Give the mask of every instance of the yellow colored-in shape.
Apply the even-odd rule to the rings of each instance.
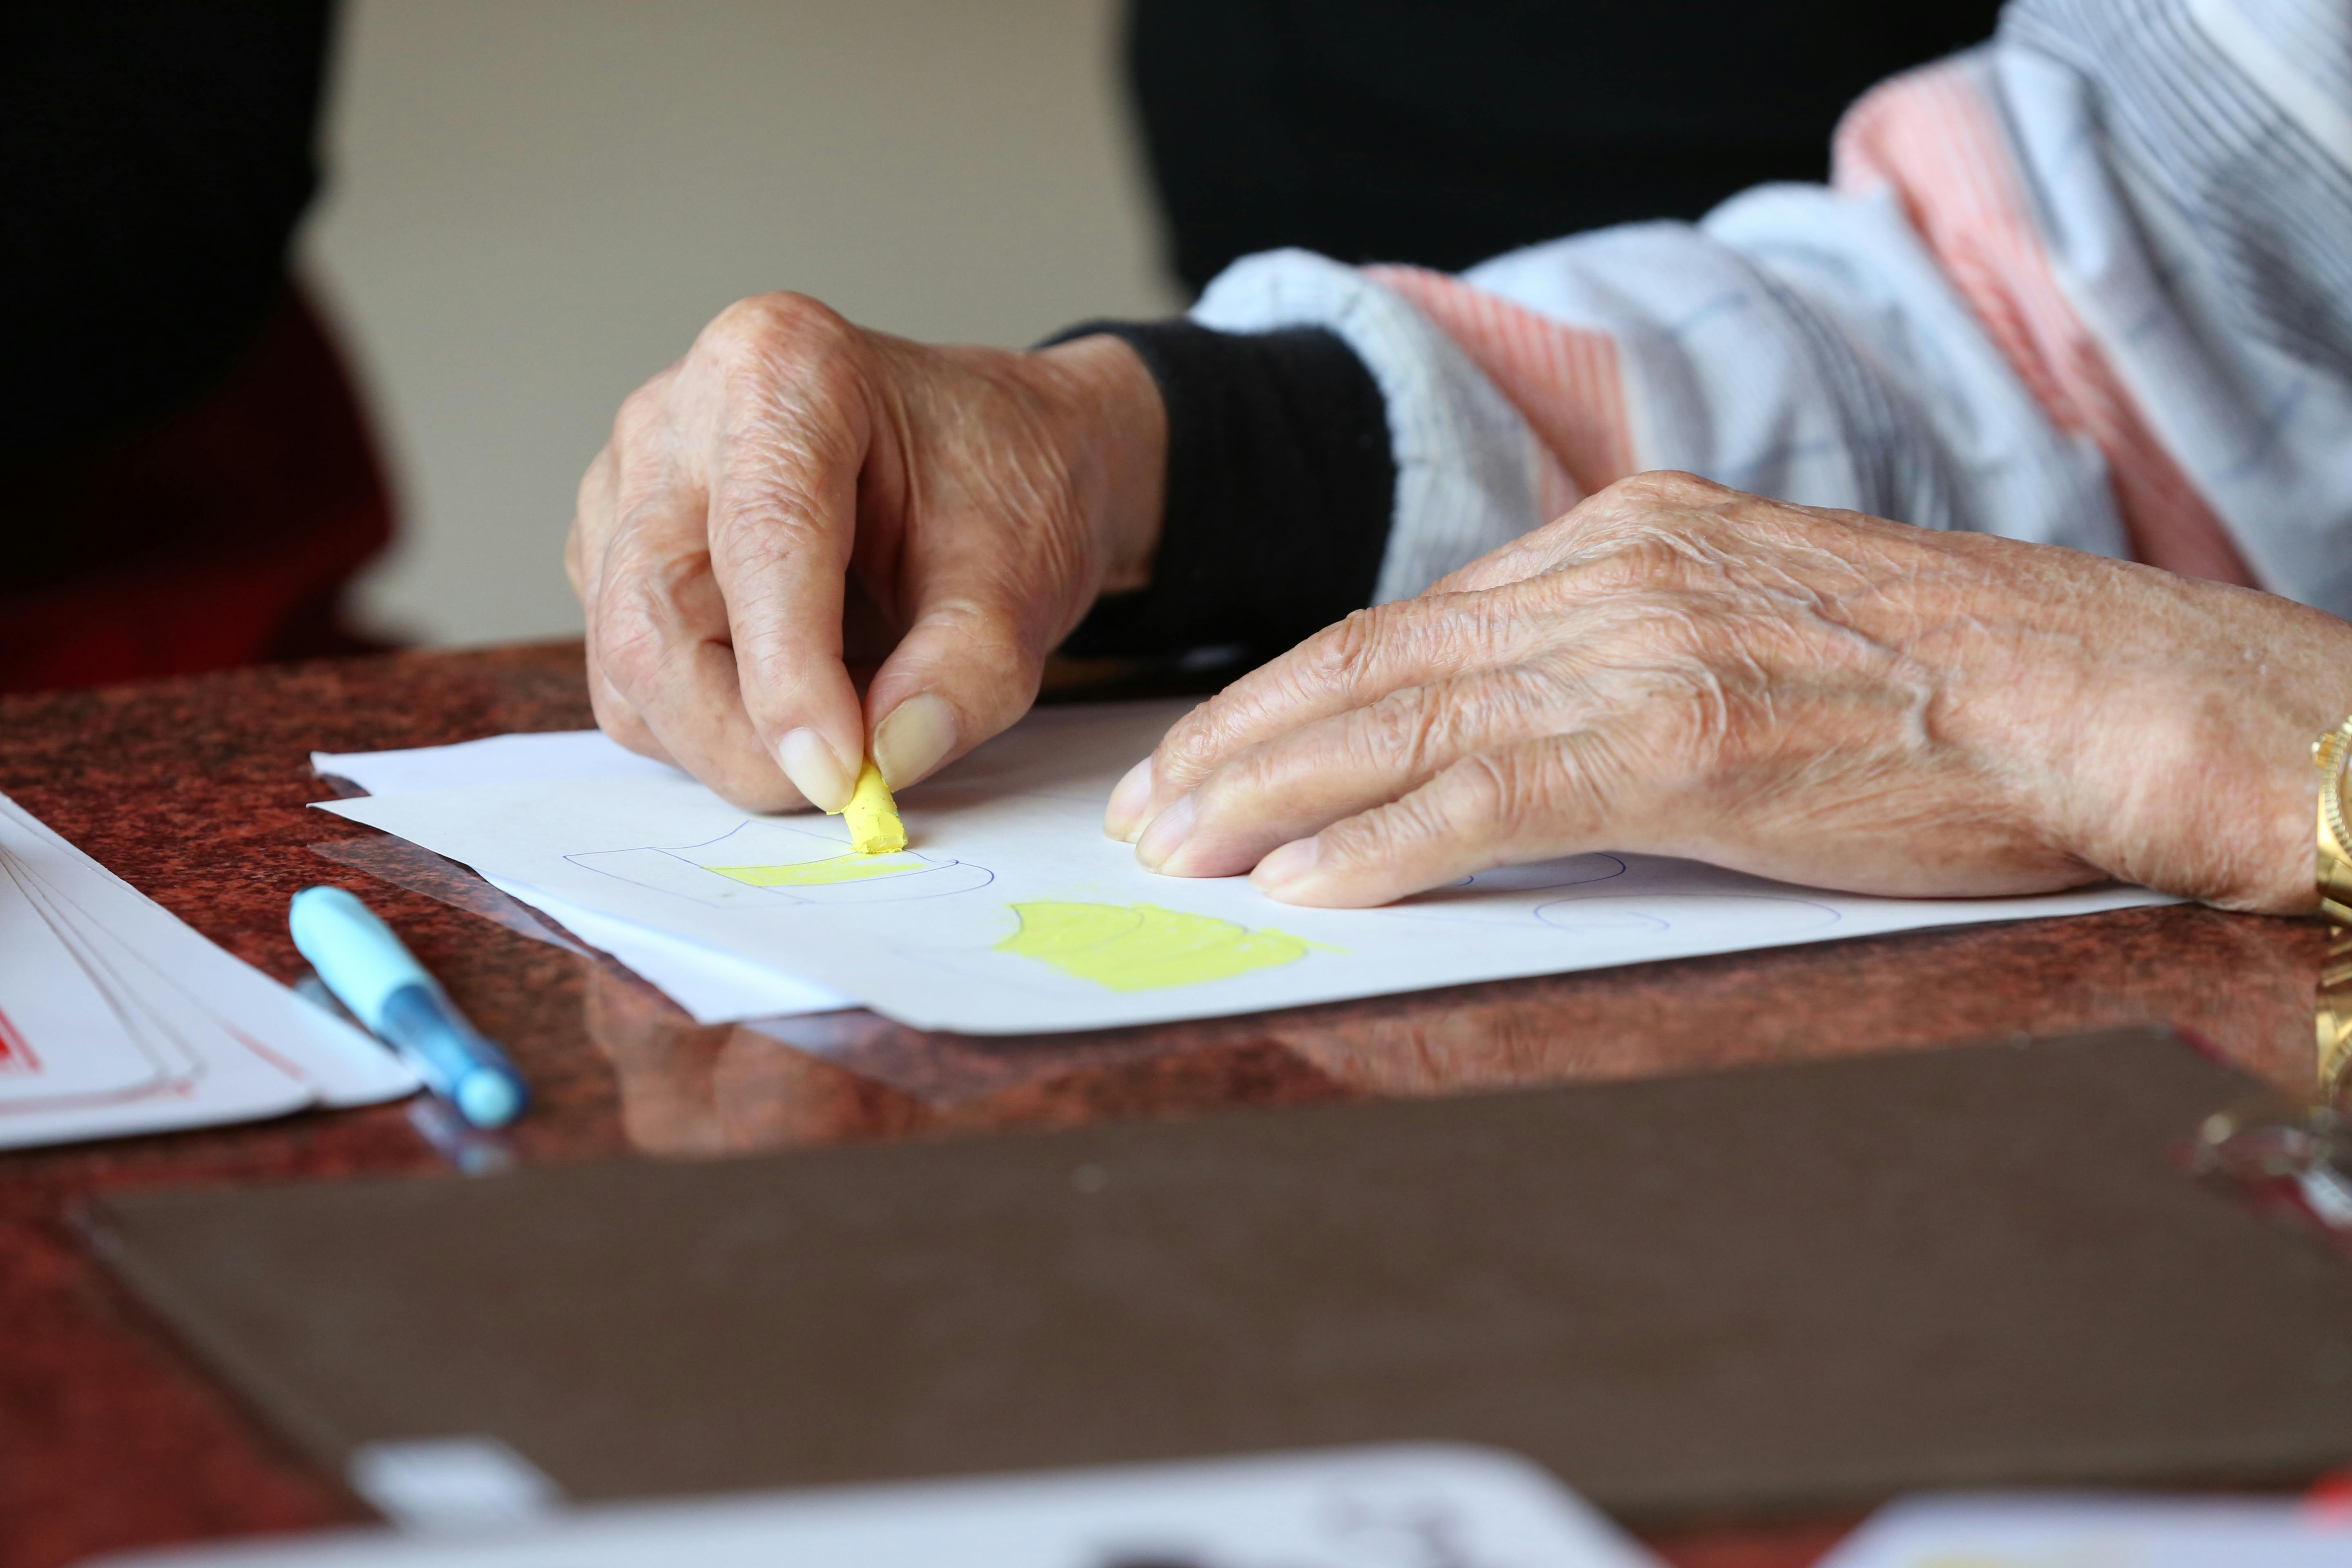
[[[704,868],[711,871],[753,887],[774,888],[819,886],[890,875],[913,868],[920,862],[880,860],[855,853],[796,863]]]
[[[869,758],[864,763],[851,796],[843,812],[850,835],[853,850],[861,855],[884,855],[904,850],[908,839],[893,797],[876,763]]]
[[[1200,984],[1294,963],[1318,943],[1274,930],[1254,931],[1234,922],[1146,904],[1122,905],[1044,900],[1013,904],[1021,929],[997,945],[997,950],[1044,962],[1065,973],[1121,993]]]

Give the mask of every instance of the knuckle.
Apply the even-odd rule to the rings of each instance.
[[[1562,542],[1582,551],[1612,554],[1652,545],[1649,563],[1661,566],[1686,554],[1680,542],[1693,535],[1709,531],[1723,520],[1724,510],[1743,499],[1742,493],[1680,470],[1651,470],[1620,479],[1595,494],[1552,526]]]
[[[1344,688],[1360,681],[1378,657],[1387,639],[1389,616],[1384,605],[1356,609],[1316,637],[1313,646],[1314,656],[1303,672],[1309,683],[1327,688]]]
[[[1405,825],[1414,820],[1422,804],[1412,795],[1396,803],[1352,816],[1328,826],[1318,836],[1318,862],[1343,871],[1360,870],[1382,864],[1394,857],[1406,835]]]
[[[654,439],[668,422],[671,390],[677,374],[675,365],[647,379],[625,397],[616,411],[610,445],[613,448],[624,451]]]
[[[1607,486],[1600,494],[1621,506],[1643,507],[1706,507],[1717,505],[1739,496],[1739,492],[1686,471],[1657,468],[1628,476]]]
[[[1223,717],[1216,699],[1200,704],[1169,731],[1155,752],[1153,773],[1160,784],[1188,786],[1214,770],[1225,747]]]
[[[683,626],[696,612],[708,606],[717,594],[713,560],[708,548],[661,547],[663,542],[640,538],[627,542],[615,574],[620,602],[648,624],[668,626]]]
[[[1402,600],[1355,610],[1304,644],[1292,677],[1295,685],[1315,698],[1380,684],[1385,673],[1413,658],[1442,656],[1450,645],[1475,642],[1476,616],[1463,613],[1465,595],[1448,595],[1442,597]]]
[[[1485,823],[1466,816],[1444,791],[1425,786],[1408,793],[1394,803],[1360,819],[1364,830],[1357,849],[1366,865],[1393,865],[1427,855],[1433,847],[1457,846],[1486,837]]]
[[[726,308],[705,327],[697,348],[723,361],[746,357],[757,359],[801,346],[821,346],[847,337],[854,330],[836,311],[810,297],[788,291],[777,291],[747,297]]]
[[[661,760],[667,760],[646,722],[633,705],[606,679],[592,651],[590,658],[589,682],[592,713],[599,728],[625,749]]]
[[[722,561],[730,584],[748,598],[756,595],[761,579],[778,581],[794,572],[796,560],[813,554],[820,560],[831,555],[833,527],[819,495],[802,474],[784,470],[758,474],[726,476],[712,484],[704,525],[709,545]]]
[[[652,627],[636,617],[607,616],[600,618],[596,651],[599,667],[606,682],[620,695],[635,700],[656,686],[664,658],[662,642]]]
[[[596,657],[606,678],[620,691],[634,698],[658,686],[678,651],[693,643],[701,628],[695,625],[714,594],[708,556],[666,558],[651,563],[614,601],[600,607],[593,630]]]
[[[1432,809],[1446,821],[1449,831],[1458,836],[1501,843],[1535,837],[1581,784],[1567,763],[1561,744],[1555,742],[1475,752],[1451,765],[1441,777],[1442,788],[1429,792]]]
[[[1363,762],[1373,766],[1400,767],[1411,773],[1421,770],[1431,757],[1442,753],[1456,727],[1455,707],[1443,689],[1417,686],[1391,693],[1363,710],[1363,721],[1352,732]]]
[[[786,291],[771,291],[741,298],[717,313],[705,331],[713,346],[761,343],[780,333],[790,331],[804,314],[803,298]]]
[[[1506,831],[1524,814],[1525,787],[1521,770],[1504,755],[1481,752],[1460,760],[1443,774],[1444,789],[1432,795],[1433,806],[1442,802],[1448,816],[1492,825]]]

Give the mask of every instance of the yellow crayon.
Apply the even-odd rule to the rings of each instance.
[[[843,813],[849,830],[853,850],[864,855],[882,855],[904,850],[907,842],[904,827],[891,794],[873,760],[865,761],[851,797]]]

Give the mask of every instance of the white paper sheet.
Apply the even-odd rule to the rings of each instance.
[[[819,982],[915,1026],[992,1034],[1103,1027],[1235,1013],[1465,983],[1958,924],[2094,911],[2169,900],[2142,889],[2110,887],[2032,899],[1919,900],[1868,898],[1803,889],[1675,859],[1601,853],[1496,871],[1382,910],[1323,911],[1276,904],[1237,878],[1213,880],[1154,877],[1099,828],[1103,803],[1119,773],[1151,749],[1181,703],[1046,709],[900,799],[911,839],[907,853],[871,861],[851,857],[840,821],[812,815],[753,817],[683,777],[646,775],[490,785],[331,803],[321,807],[399,835],[493,877]]]
[[[420,1085],[414,1073],[378,1041],[295,995],[291,990],[227,952],[89,858],[5,796],[0,796],[0,849],[51,893],[65,915],[119,944],[152,991],[160,984],[182,1005],[224,1024],[249,1047],[268,1056],[310,1086],[319,1103],[332,1107],[373,1103],[415,1091]]]
[[[1200,1568],[1657,1568],[1656,1561],[1537,1468],[1501,1453],[1450,1445],[1364,1449],[582,1510],[544,1523],[472,1534],[404,1536],[382,1531],[111,1556],[88,1568],[1111,1568],[1149,1563]]]
[[[828,1011],[857,1005],[856,999],[771,964],[751,962],[664,931],[581,906],[521,881],[489,876],[494,887],[554,919],[588,944],[610,955],[668,995],[701,1025]],[[686,778],[676,770],[629,752],[597,730],[510,734],[444,746],[360,753],[310,753],[315,770],[350,780],[377,796],[480,784],[644,776]]]
[[[632,753],[596,730],[506,734],[440,746],[352,753],[310,752],[310,761],[316,771],[350,780],[376,796],[491,784],[636,776],[686,776],[672,767]]]
[[[0,1147],[25,1147],[271,1117],[310,1105],[362,1103],[412,1091],[415,1078],[386,1050],[214,945],[0,795]]]
[[[488,876],[493,887],[551,917],[587,944],[607,953],[667,994],[699,1024],[728,1023],[835,1010],[859,1005],[856,999],[776,966],[746,959],[649,926],[616,918],[556,897],[525,883]]]
[[[120,988],[93,945],[52,923],[50,911],[17,860],[0,850],[0,1147],[21,1147],[272,1116],[310,1104],[312,1093],[299,1079],[205,1027],[208,1019],[156,1016]]]
[[[1890,1503],[1824,1559],[1817,1568],[2343,1568],[2352,1562],[2352,1515],[2273,1499],[2023,1493],[1926,1497]]]

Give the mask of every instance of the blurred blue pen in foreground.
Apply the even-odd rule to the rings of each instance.
[[[360,899],[340,888],[315,885],[294,895],[288,920],[295,944],[330,990],[362,1025],[388,1042],[418,1073],[429,1089],[453,1104],[467,1121],[483,1128],[504,1126],[521,1113],[528,1096],[521,1079],[498,1046],[476,1030],[397,937]]]

